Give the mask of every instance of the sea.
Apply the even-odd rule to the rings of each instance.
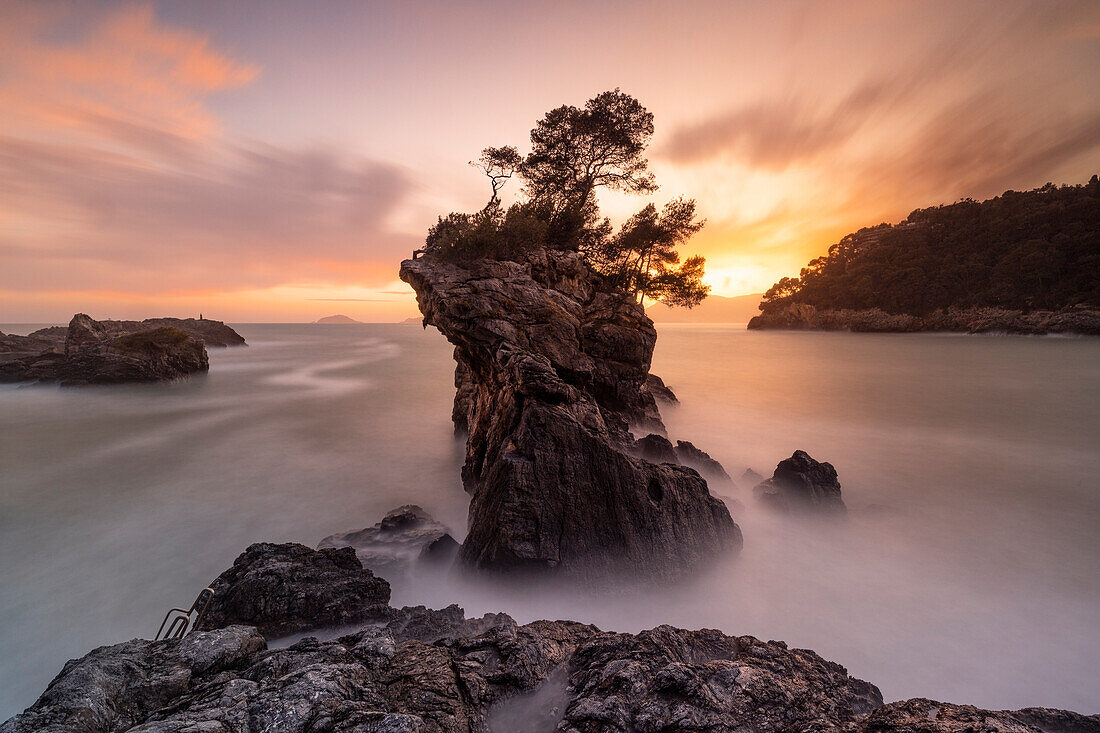
[[[880,687],[887,701],[921,696],[997,709],[1044,706],[1100,713],[1100,339],[995,335],[750,332],[741,325],[661,325],[652,369],[678,394],[681,404],[662,408],[671,438],[691,441],[723,463],[735,482],[712,485],[745,533],[744,551],[670,587],[631,586],[627,592],[521,592],[448,576],[395,581],[394,604],[462,605],[470,616],[504,610],[520,621],[570,618],[621,632],[667,624],[779,640],[814,651]],[[0,385],[0,721],[30,705],[65,663],[98,646],[154,635],[169,607],[185,606],[250,543],[295,541],[313,546],[329,534],[368,527],[396,505],[418,503],[462,537],[468,500],[458,476],[464,450],[450,423],[453,377],[451,347],[437,331],[410,324],[238,324],[249,347],[210,350],[210,373],[171,384],[82,388]],[[767,475],[797,448],[836,466],[849,512],[845,521],[824,522],[773,515],[755,503],[745,469]],[[25,333],[47,324],[0,325],[0,332]]]

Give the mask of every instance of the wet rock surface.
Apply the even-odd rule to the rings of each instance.
[[[209,369],[208,357],[204,344],[184,331],[170,326],[155,326],[132,332],[118,332],[84,314],[76,314],[66,330],[63,341],[57,341],[55,329],[47,329],[27,337],[4,337],[5,348],[9,349],[0,360],[0,381],[26,381],[57,382],[64,386],[169,381]],[[32,348],[37,343],[48,343],[46,350],[37,353],[14,350]]]
[[[352,547],[363,566],[383,575],[409,572],[418,559],[422,556],[441,564],[449,551],[453,558],[452,542],[457,546],[446,527],[435,520],[423,509],[416,505],[406,505],[390,511],[377,525],[357,531],[335,534],[324,538],[318,545],[318,549],[329,548]]]
[[[676,465],[660,465],[634,456],[631,429],[658,434],[665,432],[653,394],[646,388],[656,333],[644,310],[627,295],[601,291],[580,253],[539,251],[520,262],[482,260],[459,265],[422,258],[402,262],[401,277],[414,288],[425,323],[436,326],[456,347],[456,398],[453,416],[457,429],[468,431],[463,483],[471,498],[468,534],[458,555],[463,564],[485,570],[555,572],[591,582],[633,573],[671,579],[742,545],[740,532],[723,504],[709,493],[706,483],[695,471]]]
[[[283,648],[270,648],[259,628],[228,622],[230,613],[209,614],[203,629],[176,640],[135,640],[99,648],[67,664],[31,708],[0,726],[0,733],[122,732],[170,733],[227,731],[305,733],[544,731],[591,733],[634,731],[979,731],[1095,733],[1100,719],[1064,711],[1036,708],[1003,713],[918,699],[884,705],[878,688],[808,650],[790,649],[783,643],[707,630],[690,631],[664,626],[635,634],[613,633],[571,621],[538,621],[521,626],[504,613],[468,619],[457,605],[440,610],[375,605],[369,619],[351,624],[327,602],[316,602],[319,592],[345,598],[348,584],[373,575],[353,572],[358,563],[351,548],[321,550],[265,543],[252,546],[213,585],[222,596],[238,597],[234,604],[261,615],[267,628],[322,627],[335,621],[342,628],[331,635],[309,636]],[[320,609],[317,617],[302,616],[309,603]],[[265,573],[279,577],[278,581],[249,582]],[[258,594],[252,599],[239,598],[246,586]],[[381,598],[377,586],[361,601]]]
[[[836,471],[831,464],[816,461],[805,452],[800,450],[778,464],[772,477],[758,484],[753,490],[756,498],[769,507],[784,513],[805,514],[842,515],[847,512],[841,496],[841,489]]]

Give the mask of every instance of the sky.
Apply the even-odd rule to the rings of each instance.
[[[528,146],[528,131],[546,111],[617,87],[637,97],[654,115],[656,131],[648,155],[660,188],[651,199],[603,193],[600,206],[617,223],[646,204],[692,196],[708,223],[687,249],[705,255],[713,293],[730,296],[762,291],[859,227],[901,220],[915,208],[1057,183],[1081,183],[1100,170],[1100,5],[1091,1],[731,2],[233,2],[225,0],[137,3],[0,0],[0,323],[63,322],[78,310],[99,318],[204,315],[231,322],[308,321],[337,312],[365,321],[397,321],[417,313],[411,291],[397,279],[397,269],[441,213],[478,210],[488,198],[487,182],[468,163],[487,145]]]

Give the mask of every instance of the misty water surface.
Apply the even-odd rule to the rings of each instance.
[[[520,621],[567,617],[626,632],[665,623],[754,635],[812,649],[880,686],[887,700],[923,696],[996,708],[1042,705],[1100,712],[1100,540],[1095,529],[1100,513],[1100,339],[745,332],[741,327],[662,326],[653,368],[678,392],[683,405],[663,410],[673,439],[689,439],[723,462],[736,479],[747,466],[765,475],[797,447],[836,465],[850,512],[848,521],[824,526],[771,516],[755,508],[749,486],[716,486],[746,534],[743,555],[677,587],[583,596],[470,585],[455,579],[395,582],[394,603],[462,604],[470,614],[507,609]],[[66,661],[96,646],[154,633],[168,607],[185,604],[254,540],[316,542],[331,532],[362,528],[399,503],[417,502],[462,534],[467,503],[457,474],[463,448],[453,440],[449,421],[453,364],[449,346],[436,332],[406,325],[248,325],[239,327],[250,348],[212,351],[210,374],[172,385],[80,389],[0,387],[0,720],[29,705]]]

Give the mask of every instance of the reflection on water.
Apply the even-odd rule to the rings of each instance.
[[[471,614],[505,609],[521,620],[568,617],[626,631],[666,623],[781,639],[816,651],[881,686],[887,700],[920,695],[999,708],[1043,705],[1100,710],[1099,540],[1094,528],[1100,515],[1100,340],[1081,339],[745,332],[731,327],[662,326],[654,367],[682,398],[681,407],[664,409],[672,437],[693,441],[723,463],[735,478],[748,466],[765,474],[798,447],[837,466],[851,518],[827,528],[758,512],[748,487],[712,487],[744,504],[733,512],[746,534],[742,557],[676,589],[640,589],[596,598],[480,587],[446,578],[395,585],[396,603],[463,604]],[[467,504],[457,476],[461,453],[449,426],[452,368],[450,348],[437,333],[406,325],[306,326],[241,326],[251,348],[211,352],[211,374],[177,384],[72,390],[0,387],[0,712],[4,718],[30,703],[66,660],[100,644],[153,634],[168,606],[185,605],[252,540],[316,542],[328,534],[368,526],[396,504],[418,503],[461,533]]]

